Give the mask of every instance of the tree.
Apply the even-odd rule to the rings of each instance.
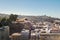
[[[10,21],[15,21],[17,19],[18,15],[15,15],[11,14],[9,18]]]
[[[0,27],[2,27],[1,21],[0,23]]]
[[[7,25],[10,25],[11,23],[11,22],[8,18],[6,21]]]
[[[6,19],[7,18],[2,18],[1,23],[2,26],[7,26]]]

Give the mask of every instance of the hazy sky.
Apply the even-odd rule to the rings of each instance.
[[[11,13],[15,14],[28,15],[46,15],[55,17],[59,17],[60,19],[60,0],[0,0],[0,13],[2,13],[11,14]]]

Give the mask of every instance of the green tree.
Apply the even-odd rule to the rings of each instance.
[[[7,26],[6,19],[7,18],[2,18],[1,22],[2,26]]]
[[[17,19],[18,15],[15,15],[11,14],[9,18],[10,21],[15,21]]]

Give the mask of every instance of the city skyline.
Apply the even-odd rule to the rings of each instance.
[[[36,15],[34,16],[45,15],[55,17],[56,17],[60,18],[60,0],[0,0],[0,13],[11,14],[11,13],[21,15]]]

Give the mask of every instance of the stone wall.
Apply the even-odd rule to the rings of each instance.
[[[40,40],[60,40],[60,33],[42,33],[44,34],[40,34]]]

